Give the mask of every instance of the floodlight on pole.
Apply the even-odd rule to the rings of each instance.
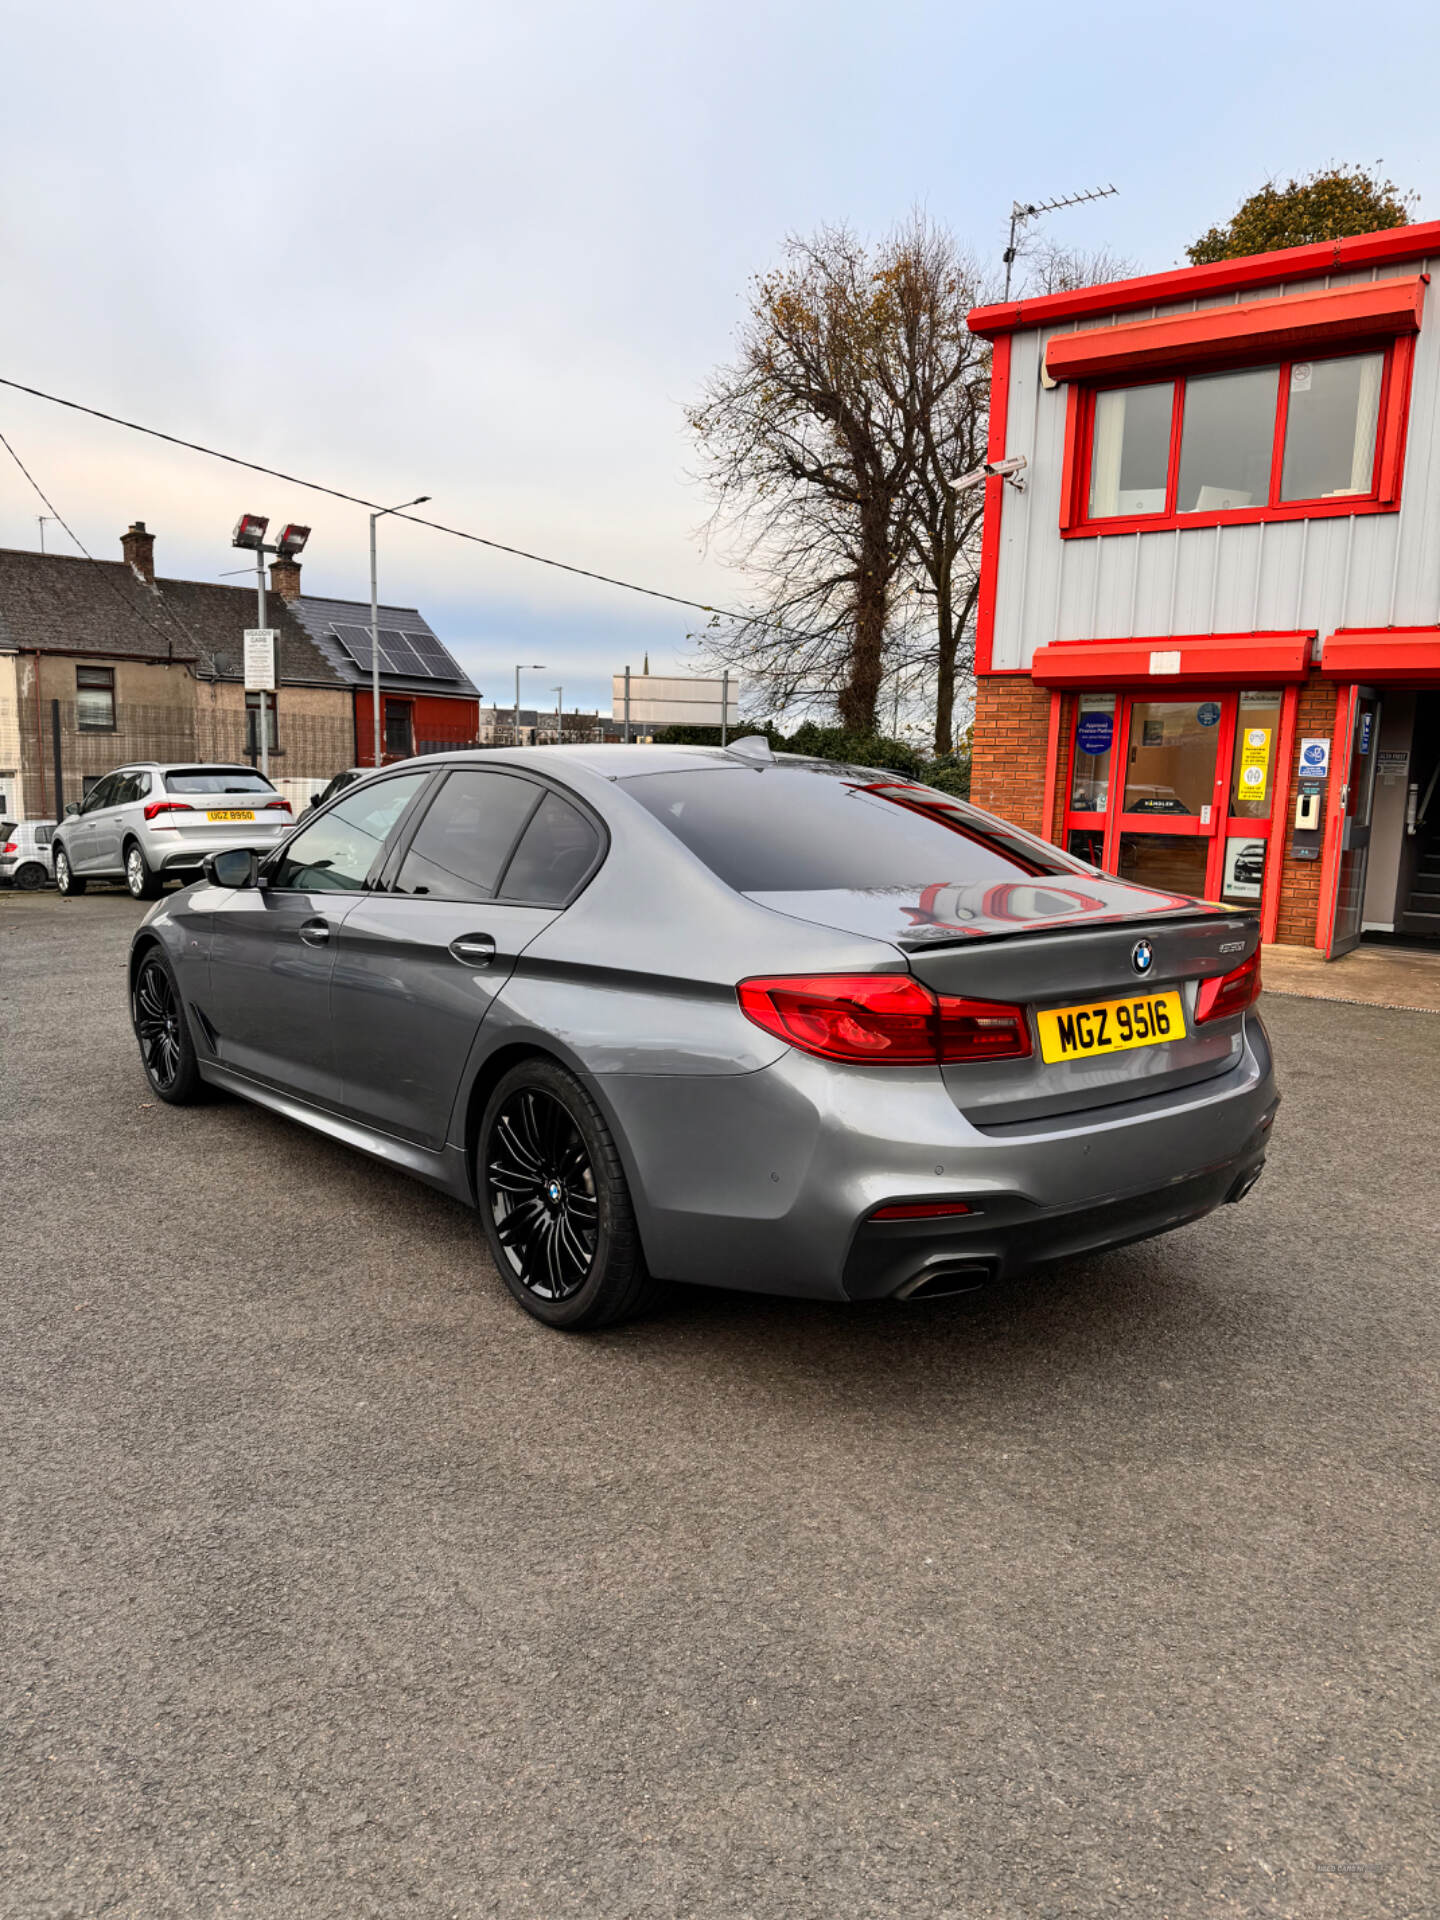
[[[263,549],[265,534],[269,524],[267,515],[242,514],[235,527],[232,537],[232,546],[257,552]]]
[[[371,629],[372,651],[371,674],[373,735],[373,765],[378,769],[382,764],[382,739],[379,672],[378,586],[376,528],[379,519],[429,501],[432,496],[419,496],[392,507],[374,512],[369,517],[369,545],[371,600]],[[297,530],[308,534],[308,529]]]
[[[1010,220],[1009,242],[1002,256],[1005,268],[1004,300],[1010,299],[1012,267],[1018,251],[1017,240],[1020,229],[1025,222],[1044,213],[1086,203],[1117,194],[1120,190],[1112,184],[1100,189],[1090,190],[1040,203],[1013,202]]]

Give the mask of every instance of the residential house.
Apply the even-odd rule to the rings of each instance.
[[[386,605],[379,608],[379,671],[382,718],[381,763],[446,749],[477,746],[480,694],[417,609]],[[299,561],[277,561],[271,571],[277,592],[337,678],[346,686],[353,710],[354,765],[374,765],[374,715],[372,695],[373,648],[370,603],[311,596],[301,592]]]
[[[54,817],[108,770],[129,760],[257,760],[262,704],[268,721],[272,778],[321,782],[352,761],[354,741],[349,689],[281,598],[270,597],[266,622],[277,631],[277,691],[268,697],[244,692],[243,634],[257,623],[254,587],[156,577],[153,535],[138,521],[122,536],[120,562],[0,549],[0,807],[14,819]]]

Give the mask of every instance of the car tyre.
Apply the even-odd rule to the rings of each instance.
[[[44,884],[47,876],[44,867],[37,862],[29,861],[19,868],[13,878],[13,884],[18,890],[29,891],[39,890]]]
[[[74,873],[67,851],[62,847],[56,847],[53,856],[54,873],[57,888],[62,897],[71,898],[83,895],[86,889],[86,880]]]
[[[178,1106],[197,1104],[207,1093],[200,1072],[183,1000],[172,968],[161,947],[152,945],[145,953],[136,972],[131,998],[132,1023],[149,1085],[161,1101]]]
[[[125,848],[125,883],[132,898],[138,901],[147,901],[158,898],[163,889],[163,881],[160,875],[152,872],[138,843],[131,840]]]
[[[652,1309],[666,1290],[646,1268],[628,1185],[614,1139],[597,1105],[578,1080],[555,1062],[537,1056],[516,1065],[500,1079],[486,1103],[477,1141],[476,1192],[494,1263],[517,1301],[543,1324],[565,1331],[587,1331],[617,1324]]]

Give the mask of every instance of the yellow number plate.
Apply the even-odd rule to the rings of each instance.
[[[213,809],[207,811],[207,819],[211,822],[245,822],[254,821],[254,810],[243,809]]]
[[[1037,1012],[1042,1058],[1047,1063],[1100,1055],[1186,1037],[1182,999],[1176,990],[1160,994]]]

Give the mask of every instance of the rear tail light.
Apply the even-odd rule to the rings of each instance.
[[[6,842],[2,850],[0,848],[0,854],[9,855],[16,853],[18,849],[18,843],[14,841]]]
[[[1233,1016],[1253,1004],[1261,992],[1261,958],[1258,946],[1252,955],[1229,973],[1201,981],[1198,990],[1195,1015],[1197,1025],[1207,1021]]]
[[[186,803],[170,800],[148,802],[144,809],[144,816],[147,822],[154,822],[159,816],[171,813],[194,812],[194,808]]]
[[[290,803],[282,798],[264,804],[264,810],[290,812]]]
[[[792,976],[747,979],[737,985],[740,1009],[761,1028],[803,1051],[827,1059],[867,1065],[922,1065],[1028,1056],[1032,1046],[1022,1007],[937,994],[906,974]]]

